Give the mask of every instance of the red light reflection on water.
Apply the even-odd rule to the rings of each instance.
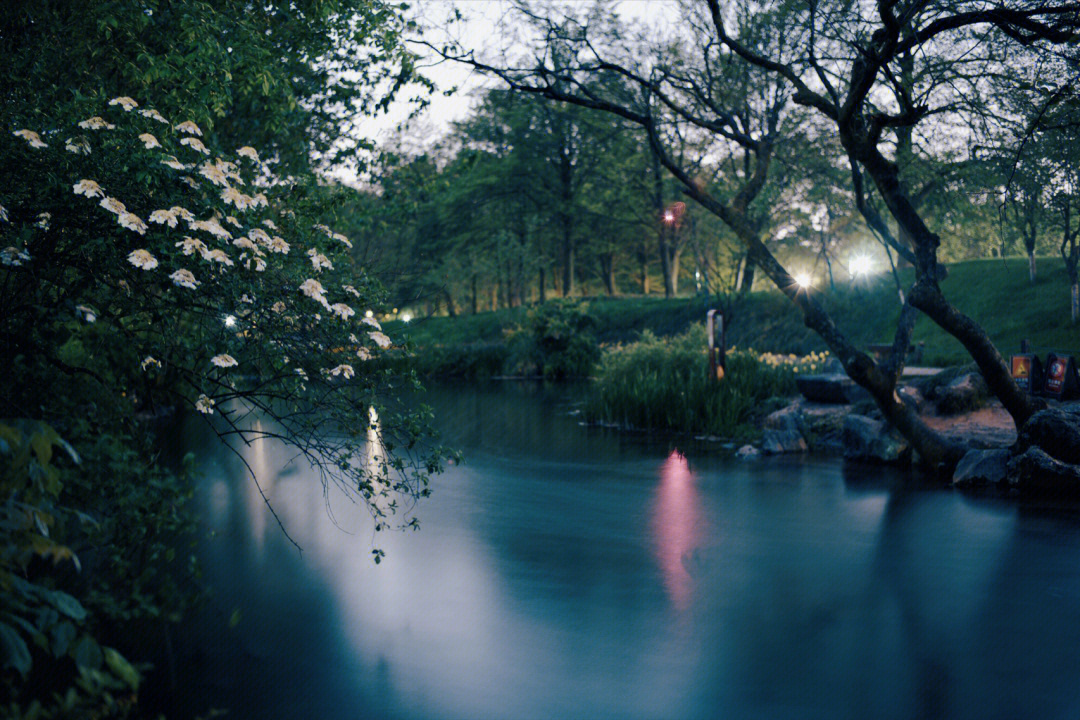
[[[695,476],[691,471],[685,458],[678,450],[674,450],[660,467],[660,482],[654,498],[652,512],[652,533],[656,556],[663,576],[664,586],[673,605],[680,611],[687,609],[693,594],[693,579],[686,567],[689,557],[701,542],[703,519]]]

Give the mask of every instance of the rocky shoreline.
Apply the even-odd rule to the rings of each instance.
[[[929,427],[970,448],[952,474],[952,483],[959,487],[997,487],[1001,489],[1080,493],[1080,401],[1064,402],[1048,401],[1049,408],[1034,415],[1019,435],[1010,416],[995,399],[990,398],[980,374],[969,369],[955,368],[911,379],[898,390],[902,399],[914,406]],[[847,459],[893,464],[918,464],[918,456],[900,434],[890,427],[864,391],[841,374],[800,377],[801,396],[765,418],[760,445],[744,445],[736,454],[747,459],[759,454],[808,453],[842,456]]]

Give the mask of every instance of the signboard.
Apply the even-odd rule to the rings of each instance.
[[[1073,356],[1062,355],[1055,353],[1050,353],[1047,358],[1047,364],[1043,389],[1045,395],[1059,399],[1067,398],[1076,394],[1078,390],[1077,372]]]
[[[1011,374],[1017,385],[1032,395],[1042,389],[1042,368],[1038,357],[1032,354],[1022,354],[1011,356]]]

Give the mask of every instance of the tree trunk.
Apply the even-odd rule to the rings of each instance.
[[[1074,323],[1080,320],[1080,283],[1074,281],[1071,286],[1071,319]]]
[[[607,294],[613,297],[617,294],[614,267],[615,269],[614,255],[611,253],[602,253],[599,257],[599,261],[602,277]]]
[[[648,269],[648,264],[646,260],[640,258],[640,273],[641,291],[644,296],[649,295],[650,287]]]
[[[546,274],[545,269],[542,265],[538,271],[538,286],[539,290],[538,295],[538,299],[540,303],[546,302]]]
[[[741,294],[751,292],[754,281],[755,271],[755,266],[748,251],[743,260],[739,282],[738,290]]]
[[[1036,279],[1036,260],[1034,251],[1030,250],[1028,254],[1029,280],[1031,283],[1035,283]]]
[[[562,297],[568,297],[573,293],[574,287],[574,270],[575,254],[571,234],[568,227],[564,228],[563,251],[563,264]]]
[[[478,313],[478,298],[477,289],[478,282],[477,277],[474,273],[471,280],[471,306],[472,314],[474,315]]]
[[[681,250],[674,248],[670,249],[671,256],[669,262],[669,267],[670,279],[668,283],[671,288],[671,294],[669,297],[677,296],[678,288]]]

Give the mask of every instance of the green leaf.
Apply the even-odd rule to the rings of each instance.
[[[65,621],[54,626],[52,630],[52,652],[55,657],[61,657],[67,654],[69,648],[77,635],[77,630],[71,622]]]
[[[107,647],[103,649],[105,662],[110,670],[134,690],[137,690],[141,678],[139,674],[135,669],[119,652],[112,648]]]
[[[71,655],[79,667],[88,670],[95,670],[100,669],[103,659],[102,653],[98,644],[93,638],[88,635],[84,635],[71,651]]]
[[[47,594],[48,601],[60,612],[77,621],[82,621],[88,613],[78,600],[71,596],[61,591],[52,591]]]
[[[6,668],[13,667],[25,678],[31,668],[32,663],[29,650],[25,642],[15,629],[6,624],[0,623],[0,667]]]
[[[228,624],[230,629],[235,628],[238,624],[241,618],[241,612],[239,608],[236,608],[231,615]]]

